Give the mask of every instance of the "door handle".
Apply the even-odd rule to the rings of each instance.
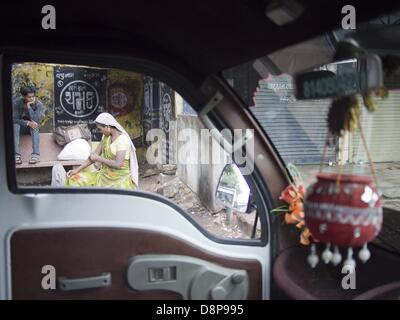
[[[111,285],[111,273],[104,273],[99,276],[80,278],[76,278],[58,277],[58,286],[60,290],[65,291],[80,290],[84,289],[97,288],[106,287]]]

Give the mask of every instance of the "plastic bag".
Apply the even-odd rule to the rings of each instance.
[[[78,138],[68,143],[59,154],[58,157],[57,155],[58,160],[85,160],[90,156],[91,152],[91,147],[89,143],[84,139]]]

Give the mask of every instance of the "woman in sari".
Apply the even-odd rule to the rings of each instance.
[[[77,168],[69,171],[66,175],[66,179],[61,183],[67,186],[76,187],[103,187],[129,189],[136,189],[138,185],[138,165],[135,148],[128,134],[110,113],[101,113],[95,120],[96,126],[103,135],[101,141],[96,149],[84,163]],[[95,169],[93,163],[101,163],[100,169]],[[53,169],[53,177],[61,174],[55,174]]]

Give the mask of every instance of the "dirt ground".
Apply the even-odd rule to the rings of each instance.
[[[245,217],[240,216],[234,212],[230,221],[228,221],[226,211],[222,210],[213,214],[203,205],[195,193],[185,184],[180,180],[176,173],[176,167],[172,165],[166,165],[160,168],[146,164],[141,164],[140,169],[139,188],[144,191],[161,194],[176,204],[183,209],[200,225],[210,233],[221,238],[249,238],[251,234],[250,222],[254,220],[254,215]]]

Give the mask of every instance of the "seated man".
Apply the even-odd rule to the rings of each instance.
[[[16,164],[22,164],[21,154],[19,146],[20,138],[20,134],[30,134],[32,138],[32,154],[29,163],[34,164],[40,161],[39,138],[39,126],[41,121],[43,106],[41,102],[36,99],[35,95],[36,91],[34,87],[30,86],[23,86],[20,91],[22,97],[13,101],[13,114],[14,132],[15,154]]]

